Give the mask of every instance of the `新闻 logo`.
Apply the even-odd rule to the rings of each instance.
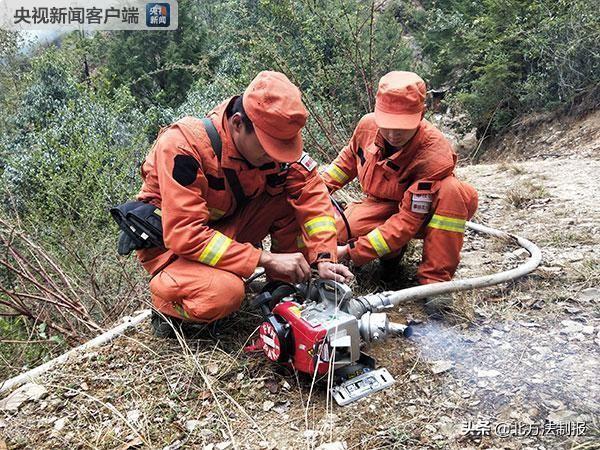
[[[167,3],[148,3],[146,6],[146,25],[149,27],[168,27],[170,23],[170,5]]]

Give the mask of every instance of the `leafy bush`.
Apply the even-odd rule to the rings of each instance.
[[[583,0],[566,1],[486,0],[477,3],[469,0],[440,0],[423,2],[424,10],[400,8],[398,14],[407,19],[428,61],[430,81],[435,87],[445,85],[452,88],[452,100],[466,109],[472,122],[481,131],[497,132],[518,116],[537,109],[551,109],[571,101],[600,83],[600,23],[594,3]]]

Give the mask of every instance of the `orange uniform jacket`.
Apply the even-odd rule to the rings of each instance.
[[[422,195],[431,200],[439,187],[437,181],[452,175],[457,161],[457,156],[443,134],[423,118],[414,137],[401,150],[384,157],[385,142],[378,130],[373,113],[364,116],[359,122],[348,144],[322,174],[325,182],[331,192],[339,189],[358,176],[363,191],[372,198],[402,202],[410,204],[412,199],[407,196]],[[399,250],[413,238],[428,216],[418,211],[418,201],[415,208],[407,209],[403,208],[370,233],[357,239],[349,250],[350,257],[356,264],[361,265],[376,258]]]
[[[307,249],[309,262],[334,259],[336,252],[335,220],[326,187],[314,169],[315,163],[305,153],[299,162],[288,164],[273,163],[257,168],[250,165],[236,149],[227,130],[225,110],[232,98],[219,105],[209,115],[222,140],[222,154],[220,162],[213,149],[200,119],[189,117],[184,118],[161,131],[142,167],[143,184],[138,200],[150,202],[161,209],[164,244],[176,255],[229,271],[242,277],[249,277],[257,266],[261,252],[250,243],[240,243],[211,228],[211,223],[232,215],[239,208],[223,171],[223,167],[233,169],[236,173],[245,196],[252,200],[264,193],[271,195],[285,194],[295,213],[296,219],[302,231],[302,237]]]

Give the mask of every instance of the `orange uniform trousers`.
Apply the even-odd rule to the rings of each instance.
[[[426,217],[422,225],[411,238],[423,239],[423,248],[422,259],[417,272],[417,279],[420,284],[426,284],[451,280],[460,261],[460,254],[464,239],[464,234],[456,231],[449,231],[428,226],[429,221],[433,214],[447,215],[456,218],[467,220],[471,219],[478,207],[478,196],[476,190],[468,184],[451,176],[439,181],[440,185],[432,209]],[[401,210],[411,211],[410,195],[401,202],[377,199],[369,196],[363,200],[350,204],[345,212],[352,234],[351,238],[357,238],[365,235],[388,220],[395,214],[401,214]],[[349,241],[345,224],[338,213],[336,219],[336,226],[340,243],[344,244]],[[403,249],[396,249],[389,257],[398,256]]]
[[[154,275],[150,282],[151,297],[154,308],[166,315],[197,322],[211,322],[224,317],[239,309],[245,295],[245,287],[243,279],[230,272],[206,265],[201,262],[179,257]],[[265,193],[252,200],[243,208],[230,217],[211,223],[211,227],[232,239],[242,243],[258,244],[270,233],[272,240],[272,250],[276,252],[304,252],[306,248],[302,241],[300,228],[295,218],[292,207],[288,203],[284,194],[273,196]],[[138,255],[145,269],[151,274],[155,273],[157,261],[165,261],[165,250],[153,249],[138,250]],[[173,257],[172,251],[166,251]]]

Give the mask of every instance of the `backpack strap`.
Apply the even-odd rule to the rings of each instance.
[[[189,116],[177,121],[189,128],[196,137],[196,138],[201,139],[200,128],[199,124],[202,123],[205,131],[209,138],[213,150],[219,162],[221,161],[222,153],[222,141],[218,132],[210,118],[197,119],[197,118]],[[221,167],[234,196],[238,207],[242,207],[248,203],[249,199],[244,193],[243,189],[235,171],[231,169]]]
[[[220,163],[222,152],[222,142],[219,134],[211,120],[208,118],[203,118],[202,121],[203,125],[211,143],[213,150],[217,157]]]
[[[235,171],[232,169],[222,167],[223,172],[235,198],[238,207],[242,207],[247,204],[249,200],[244,193],[243,189]],[[202,121],[214,152],[220,163],[222,152],[222,142],[217,130],[212,122],[209,118],[203,118]]]

